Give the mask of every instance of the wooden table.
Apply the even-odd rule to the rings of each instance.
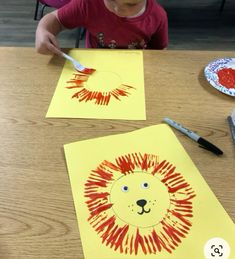
[[[63,66],[64,60],[57,57],[43,56],[35,53],[35,49],[27,48],[1,48],[0,49],[0,134],[1,138],[0,161],[0,259],[51,259],[55,258],[66,259],[79,259],[83,258],[81,245],[74,208],[72,195],[63,150],[63,144],[85,139],[132,131],[143,127],[161,123],[163,117],[171,117],[216,144],[224,151],[224,155],[220,157],[198,147],[196,143],[180,133],[175,131],[179,139],[203,176],[233,220],[235,219],[235,148],[232,142],[226,117],[235,107],[235,99],[219,92],[209,85],[203,75],[203,69],[207,63],[216,58],[231,56],[235,57],[235,52],[183,51],[144,51],[147,121],[104,120],[84,119],[46,119],[45,116]]]

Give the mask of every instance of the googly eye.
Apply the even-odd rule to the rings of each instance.
[[[122,186],[121,189],[123,192],[128,192],[129,190],[128,186]]]
[[[141,187],[144,189],[148,189],[149,188],[149,184],[146,182],[145,182],[141,184]]]

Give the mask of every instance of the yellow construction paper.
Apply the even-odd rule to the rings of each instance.
[[[82,64],[87,67],[97,69],[94,73],[85,77],[80,77],[70,61],[66,61],[59,80],[53,97],[47,113],[46,117],[88,118],[146,120],[143,66],[143,55],[142,51],[128,50],[72,50],[68,54],[76,59]],[[83,82],[77,80],[75,83],[75,77]]]
[[[128,133],[81,141],[65,145],[64,148],[78,222],[85,259],[128,259],[132,258],[167,259],[204,259],[204,245],[212,238],[218,237],[223,239],[230,245],[231,253],[230,258],[235,259],[235,229],[234,224],[213,193],[188,155],[168,125],[160,124]]]

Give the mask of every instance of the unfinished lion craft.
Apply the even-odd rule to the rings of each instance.
[[[128,133],[72,143],[64,146],[69,175],[71,183],[75,206],[85,259],[115,259],[129,258],[190,259],[204,258],[204,246],[210,238],[218,237],[227,241],[231,248],[231,255],[235,256],[233,251],[235,242],[235,229],[233,223],[216,198],[171,130],[167,125],[160,124]]]
[[[94,72],[89,74],[81,72],[75,70],[71,63],[67,61],[64,67],[49,108],[46,117],[90,118],[117,119],[125,119],[142,120],[146,119],[144,86],[143,65],[143,55],[142,51],[126,50],[72,50],[69,54],[87,66],[95,68]]]

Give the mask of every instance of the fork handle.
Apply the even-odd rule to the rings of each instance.
[[[67,59],[73,62],[74,61],[75,61],[72,57],[62,52],[62,56]]]

